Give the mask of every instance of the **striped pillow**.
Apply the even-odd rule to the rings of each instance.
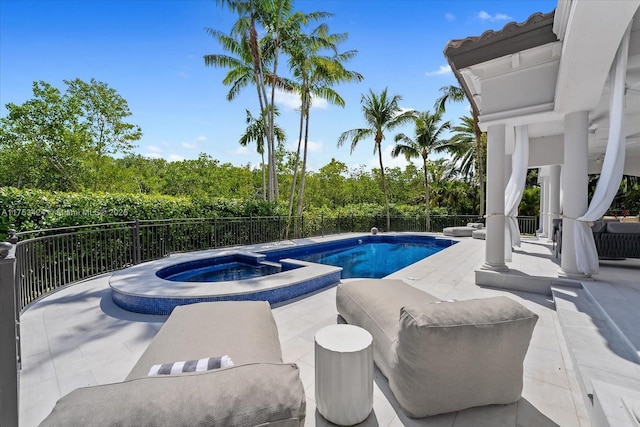
[[[216,369],[232,367],[234,365],[228,354],[220,357],[215,357],[205,358],[198,360],[181,361],[177,362],[153,365],[149,371],[148,376],[167,375],[172,375],[184,373],[201,372]]]

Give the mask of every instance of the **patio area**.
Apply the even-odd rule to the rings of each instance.
[[[476,272],[484,263],[485,241],[463,237],[459,243],[390,276],[427,291],[440,299],[466,299],[507,295],[540,315],[525,362],[523,397],[515,404],[483,407],[421,419],[409,419],[403,414],[389,389],[387,381],[376,368],[373,412],[361,426],[591,426],[589,411],[585,404],[584,378],[587,374],[609,386],[639,387],[640,377],[632,378],[640,369],[637,360],[640,348],[640,336],[635,328],[640,301],[640,285],[637,280],[640,264],[639,259],[602,262],[600,273],[583,288],[558,285],[555,296],[512,290],[476,286]],[[20,381],[20,425],[24,427],[36,426],[50,412],[58,398],[79,387],[122,381],[160,328],[167,317],[131,313],[118,308],[112,301],[108,283],[109,274],[65,288],[39,301],[23,313],[21,320],[23,362]],[[273,309],[283,350],[284,361],[298,363],[307,398],[306,426],[329,425],[316,411],[314,400],[314,335],[323,326],[336,323],[335,286]],[[557,279],[558,262],[547,239],[525,239],[509,265],[520,276],[545,276],[551,282]],[[585,304],[603,311],[594,317],[582,308]],[[628,372],[624,384],[611,382],[622,377],[621,372]],[[580,346],[589,348],[590,360],[586,360]],[[569,297],[571,291],[577,292],[572,301]]]

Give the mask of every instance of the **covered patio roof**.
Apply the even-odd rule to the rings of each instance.
[[[499,31],[488,31],[479,36],[450,41],[445,48],[444,53],[456,77],[467,96],[483,130],[496,122],[514,126],[528,124],[530,143],[529,168],[563,163],[564,115],[573,111],[589,111],[589,173],[599,173],[607,143],[609,127],[609,95],[608,74],[618,46],[629,21],[633,16],[626,85],[626,158],[624,174],[640,176],[640,101],[640,19],[636,15],[638,1],[609,2],[603,17],[603,3],[598,1],[560,0],[556,9],[548,13],[534,13],[525,22],[508,24]]]

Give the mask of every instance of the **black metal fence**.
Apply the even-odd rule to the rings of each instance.
[[[17,233],[19,240],[16,246],[16,272],[17,309],[20,313],[26,306],[50,292],[71,283],[140,263],[165,257],[175,253],[262,243],[351,232],[366,232],[377,226],[382,232],[386,219],[381,216],[302,216],[293,218],[289,225],[286,217],[223,218],[205,218],[174,220],[138,221],[92,225]],[[462,225],[479,220],[477,216],[431,216],[431,232],[441,232],[445,227]],[[427,232],[425,217],[392,217],[391,230]],[[537,227],[537,217],[519,217],[519,223],[523,234],[534,234]]]

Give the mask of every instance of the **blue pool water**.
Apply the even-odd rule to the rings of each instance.
[[[216,282],[241,280],[269,275],[300,267],[280,262],[286,258],[334,266],[342,268],[341,278],[381,278],[423,259],[455,243],[449,240],[435,238],[430,236],[397,235],[395,236],[365,236],[358,238],[351,238],[316,244],[296,246],[264,251],[260,253],[239,253],[176,264],[162,269],[156,273],[158,277],[175,282]]]
[[[259,265],[253,265],[240,262],[230,262],[225,264],[207,266],[180,271],[174,273],[163,277],[167,280],[182,282],[212,282],[240,280],[269,275],[281,272],[282,268],[278,266],[261,264]]]
[[[303,256],[296,258],[306,261],[342,267],[342,278],[381,278],[408,266],[433,254],[443,249],[443,247],[432,245],[409,243],[361,243],[354,247],[343,249],[337,249]]]

